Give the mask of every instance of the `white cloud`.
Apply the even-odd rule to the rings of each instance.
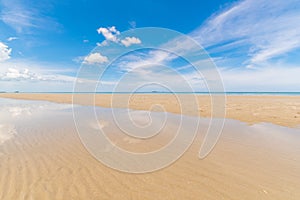
[[[248,56],[246,63],[254,65],[282,55],[300,47],[300,25],[299,27],[300,16],[299,1],[293,0],[282,1],[262,0],[246,0],[235,3],[230,7],[220,12],[213,15],[198,29],[190,35],[206,47],[211,47],[214,52],[214,45],[223,50],[224,46],[226,46],[225,50],[233,50],[236,48],[243,47],[244,54]]]
[[[83,43],[88,43],[90,41],[86,39],[85,40],[84,38]]]
[[[99,53],[93,53],[85,57],[83,62],[87,64],[99,64],[103,63],[108,62],[108,58],[105,56],[104,56]]]
[[[121,40],[121,42],[123,45],[127,47],[133,44],[140,44],[141,42],[142,41],[138,38],[134,37],[126,37],[125,39]]]
[[[27,69],[21,70],[14,68],[8,68],[6,74],[5,72],[3,76],[2,74],[2,80],[41,80],[42,78],[42,77],[34,73],[28,71],[30,70]]]
[[[26,60],[11,60],[13,61],[8,61],[0,63],[0,87],[1,85],[0,91],[9,90],[4,85],[9,83],[10,87],[11,86],[26,88],[27,85],[29,92],[31,88],[26,84],[32,82],[33,84],[40,83],[44,82],[45,86],[48,83],[68,83],[72,84],[75,79],[72,74],[76,75],[76,69],[73,69],[65,65],[55,65],[48,63],[40,63],[32,61]],[[23,84],[24,80],[26,83]]]
[[[254,1],[246,0],[237,2],[215,14],[210,17],[201,27],[190,34],[195,39],[210,50],[208,52],[219,53],[218,63],[224,63],[230,67],[222,68],[220,72],[227,90],[234,91],[299,91],[299,79],[300,69],[298,65],[290,66],[283,62],[277,63],[272,59],[289,53],[300,47],[300,28],[299,24],[300,18],[299,1],[274,1],[268,0],[264,1],[260,0]],[[152,69],[159,64],[165,64],[172,60],[172,55],[167,53],[150,51],[147,56],[133,55],[128,55],[127,58],[120,62],[120,68],[126,72],[134,71],[135,75],[139,76],[141,82],[144,79],[150,80],[159,75],[164,80],[174,80],[174,76],[169,76],[162,71],[159,72]],[[195,46],[191,41],[179,37],[161,46],[177,51],[190,54]],[[188,73],[184,75],[189,81],[195,85],[202,82],[201,77],[199,78],[197,74]],[[231,56],[237,56],[240,60],[231,65],[227,62],[232,60]]]
[[[57,74],[43,74],[35,72],[26,68],[22,69],[16,68],[11,68],[13,67],[9,68],[3,73],[0,73],[0,80],[3,81],[50,81],[69,82],[73,82],[75,79],[73,77]]]
[[[28,92],[69,92],[73,90],[73,86],[75,79],[77,69],[72,66],[56,63],[54,66],[53,63],[42,62],[38,62],[30,60],[20,59],[12,59],[4,62],[0,62],[0,91],[13,92],[13,91]]]
[[[97,30],[98,34],[102,34],[103,36],[106,40],[102,41],[101,43],[97,43],[97,46],[107,46],[108,44],[107,40],[108,41],[112,41],[112,42],[120,44],[120,43],[127,47],[128,47],[133,44],[141,44],[141,40],[139,38],[133,37],[126,37],[126,38],[121,40],[121,39],[117,37],[121,34],[120,33],[116,28],[117,27],[114,26],[110,27],[106,27],[108,28],[102,27],[98,28]]]
[[[118,40],[117,36],[121,34],[120,33],[115,27],[116,26],[111,26],[113,27],[109,27],[107,28],[101,27],[97,29],[98,34],[102,34],[106,40],[108,40],[114,42],[118,42]]]
[[[16,40],[19,38],[17,37],[10,37],[6,39],[8,40],[6,41],[11,41]]]
[[[0,62],[3,61],[10,59],[10,57],[12,49],[8,47],[8,46],[1,42],[0,43]]]

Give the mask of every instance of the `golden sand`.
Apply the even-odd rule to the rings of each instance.
[[[209,156],[202,160],[198,158],[199,149],[203,139],[203,135],[199,135],[189,150],[179,160],[168,167],[152,173],[140,174],[123,173],[105,166],[89,154],[80,141],[75,129],[71,111],[52,112],[44,111],[40,114],[36,114],[28,110],[28,118],[25,114],[12,116],[16,123],[0,127],[4,137],[7,129],[12,135],[10,139],[6,138],[0,146],[0,199],[26,200],[37,199],[49,200],[80,199],[100,200],[105,199],[118,199],[122,200],[137,199],[151,200],[156,199],[190,199],[195,200],[202,199],[211,200],[222,199],[251,200],[255,199],[272,200],[283,199],[296,200],[300,199],[300,135],[295,133],[300,129],[293,129],[279,126],[258,124],[250,126],[241,123],[227,122],[224,128],[224,132],[216,146]],[[61,102],[66,103],[71,100],[69,95],[15,95],[20,98],[42,98],[54,101],[56,97]],[[132,146],[137,141],[127,140],[122,140]],[[293,98],[280,98],[279,103],[286,99],[292,102]],[[104,96],[98,96],[102,101]],[[140,101],[142,96],[137,97]],[[110,99],[106,94],[105,98]],[[155,96],[159,99],[163,97]],[[294,102],[299,98],[294,98]],[[137,107],[141,109],[145,107]]]
[[[295,127],[300,125],[300,96],[227,96],[226,111],[226,118],[234,119],[253,124],[263,122],[267,122],[284,126]],[[129,97],[125,94],[117,94],[113,95],[107,94],[97,94],[95,102],[97,106],[106,107],[111,107],[112,98],[114,103],[113,107],[127,108],[127,107],[140,110],[149,110],[153,104],[161,104],[167,112],[176,113],[181,113],[178,101],[174,95],[158,94],[135,94]],[[61,103],[72,103],[72,94],[15,94],[5,93],[0,95],[0,97],[33,100],[43,100]],[[193,106],[187,106],[186,111],[188,112],[182,113],[188,115],[195,115],[195,113],[203,117],[211,117],[211,105],[209,96],[201,95],[197,95],[197,99],[199,106],[197,112]],[[186,101],[185,106],[189,103]],[[126,101],[129,98],[129,103]],[[81,94],[78,96],[85,96]]]

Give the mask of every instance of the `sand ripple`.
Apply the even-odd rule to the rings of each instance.
[[[43,111],[43,115],[33,114],[29,120],[16,120],[14,126],[0,124],[0,136],[2,143],[0,147],[0,199],[6,200],[41,199],[45,200],[64,199],[208,199],[283,199],[296,200],[300,199],[300,138],[299,129],[293,129],[265,124],[250,126],[233,121],[228,121],[221,139],[212,153],[205,160],[199,160],[197,156],[204,135],[199,135],[194,144],[181,159],[169,167],[153,173],[135,175],[119,172],[106,167],[91,156],[80,142],[74,126],[71,113],[64,111],[49,112]],[[124,140],[131,145],[139,145],[140,141],[133,140],[123,136],[119,140]],[[110,123],[103,123],[107,129]],[[205,129],[205,121],[200,126]]]

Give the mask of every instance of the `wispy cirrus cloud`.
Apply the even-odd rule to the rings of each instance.
[[[10,42],[11,41],[17,40],[19,38],[17,37],[8,37],[7,40],[8,41]]]
[[[188,35],[193,38],[206,48],[213,56],[217,55],[217,62],[227,90],[234,91],[299,91],[299,64],[295,63],[291,64],[289,60],[273,60],[276,58],[283,58],[287,55],[297,51],[300,47],[300,2],[295,0],[280,1],[260,0],[244,0],[236,2],[214,14],[209,18],[198,28]],[[149,64],[151,62],[158,64],[166,64],[167,60],[171,61],[168,54],[159,51],[155,54],[149,54],[147,59],[135,58],[121,66],[128,66],[127,69],[137,69],[138,65]],[[173,40],[169,43],[164,44],[173,49],[189,53],[193,52],[193,45],[189,44],[184,38],[176,38],[177,42]],[[195,84],[198,84],[201,79],[198,74],[192,73],[187,73],[183,75]],[[148,68],[143,68],[142,72],[155,77],[155,73]],[[172,78],[167,76],[161,73],[160,76],[166,78]],[[191,65],[187,65],[189,69]],[[238,59],[237,63],[235,59]]]
[[[177,55],[161,50],[147,49],[149,50],[138,51],[127,54],[119,58],[107,68],[105,73],[102,77],[103,84],[108,91],[116,87],[116,91],[124,92],[142,85],[141,90],[145,91],[153,89],[160,91],[167,91],[164,86],[166,86],[173,91],[191,91],[192,89],[197,90],[206,90],[205,82],[200,74],[190,65],[188,67],[191,69],[187,70],[182,68],[178,69],[174,65],[174,60],[178,59]],[[147,89],[149,82],[151,87]],[[186,61],[180,60],[186,64]],[[109,86],[106,82],[110,82]],[[155,83],[152,86],[151,83]]]
[[[300,47],[300,28],[299,24],[300,18],[300,2],[296,0],[279,1],[263,0],[244,0],[235,3],[229,7],[214,14],[199,28],[190,34],[210,51],[222,53],[226,55],[226,51],[232,52],[233,51],[241,51],[245,54],[244,64],[248,65],[248,66],[260,64],[271,59],[292,51]]]
[[[154,65],[167,65],[169,61],[170,61],[176,58],[177,56],[171,54],[165,51],[159,50],[150,50],[146,52],[138,52],[138,51],[132,54],[129,54],[124,56],[119,59],[115,65],[119,66],[120,70],[128,72],[139,68],[140,67],[147,66],[145,69],[151,70],[151,66]]]
[[[2,8],[0,15],[0,20],[9,26],[16,30],[17,33],[33,33],[32,29],[55,30],[60,28],[61,25],[42,11],[46,10],[38,7],[36,2],[35,4],[31,3],[29,6],[26,2],[19,0],[2,0],[0,1]]]

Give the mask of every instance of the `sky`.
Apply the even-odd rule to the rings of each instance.
[[[207,79],[205,70],[210,66],[213,73],[218,73],[226,91],[246,91],[250,92],[261,91],[300,91],[300,25],[300,0],[275,1],[267,0],[214,1],[187,1],[155,0],[135,1],[67,0],[63,1],[53,0],[40,1],[36,0],[0,0],[0,91],[43,92],[72,92],[74,87],[74,81],[78,80],[78,70],[83,68],[90,70],[91,76],[80,77],[87,82],[98,79],[97,91],[127,91],[131,90],[150,91],[154,90],[163,91],[188,91],[187,87],[191,87],[193,91],[207,91]],[[143,34],[136,30],[146,27],[155,27],[178,32],[178,38],[164,38],[154,34],[147,38],[147,31]],[[191,55],[194,44],[187,44],[190,39],[196,42],[201,48],[198,53],[204,53],[210,58],[210,62],[200,56],[191,63],[185,57]],[[111,60],[113,49],[117,51],[129,51],[115,60]],[[192,66],[197,63],[204,70],[200,73]],[[158,48],[147,48],[147,42],[155,43]],[[98,77],[99,70],[108,66],[102,76]],[[179,45],[184,54],[179,55],[175,43]]]

